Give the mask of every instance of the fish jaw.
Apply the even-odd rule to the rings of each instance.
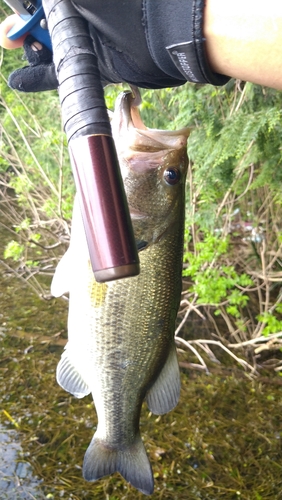
[[[152,153],[160,151],[171,150],[177,151],[187,147],[187,140],[191,132],[191,128],[184,128],[176,131],[151,129],[145,126],[140,115],[139,108],[133,105],[134,101],[130,92],[122,92],[118,97],[116,101],[114,113],[112,114],[111,123],[112,133],[115,143],[118,155],[120,160],[127,157],[129,152],[135,152],[135,156],[140,157],[139,153],[143,152],[147,154],[147,158],[150,158]],[[125,170],[121,164],[122,177]]]

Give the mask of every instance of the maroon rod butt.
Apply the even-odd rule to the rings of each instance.
[[[96,281],[103,282],[137,275],[140,271],[138,254],[128,207],[114,144],[112,137],[105,135],[92,135],[77,138],[70,141],[69,146],[74,177],[90,255],[91,262]]]

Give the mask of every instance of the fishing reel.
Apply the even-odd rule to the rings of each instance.
[[[7,35],[9,39],[16,40],[25,34],[29,33],[37,40],[44,45],[52,52],[52,46],[43,8],[42,5],[42,0],[4,0],[5,2],[19,17],[18,21],[8,33]]]

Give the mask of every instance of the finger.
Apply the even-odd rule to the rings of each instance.
[[[21,36],[21,37],[16,40],[11,40],[6,36],[9,31],[15,24],[18,20],[19,19],[18,15],[14,14],[5,19],[0,25],[0,45],[3,47],[7,49],[13,49],[18,48],[23,46],[24,39],[25,39],[27,35],[26,34]]]

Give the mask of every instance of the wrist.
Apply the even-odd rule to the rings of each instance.
[[[206,53],[206,42],[203,31],[204,17],[204,0],[183,0],[163,2],[163,0],[148,0],[144,2],[144,21],[146,33],[147,44],[152,58],[157,66],[165,73],[175,78],[185,78],[186,81],[197,83],[210,83],[214,85],[224,85],[230,78],[212,71]]]

